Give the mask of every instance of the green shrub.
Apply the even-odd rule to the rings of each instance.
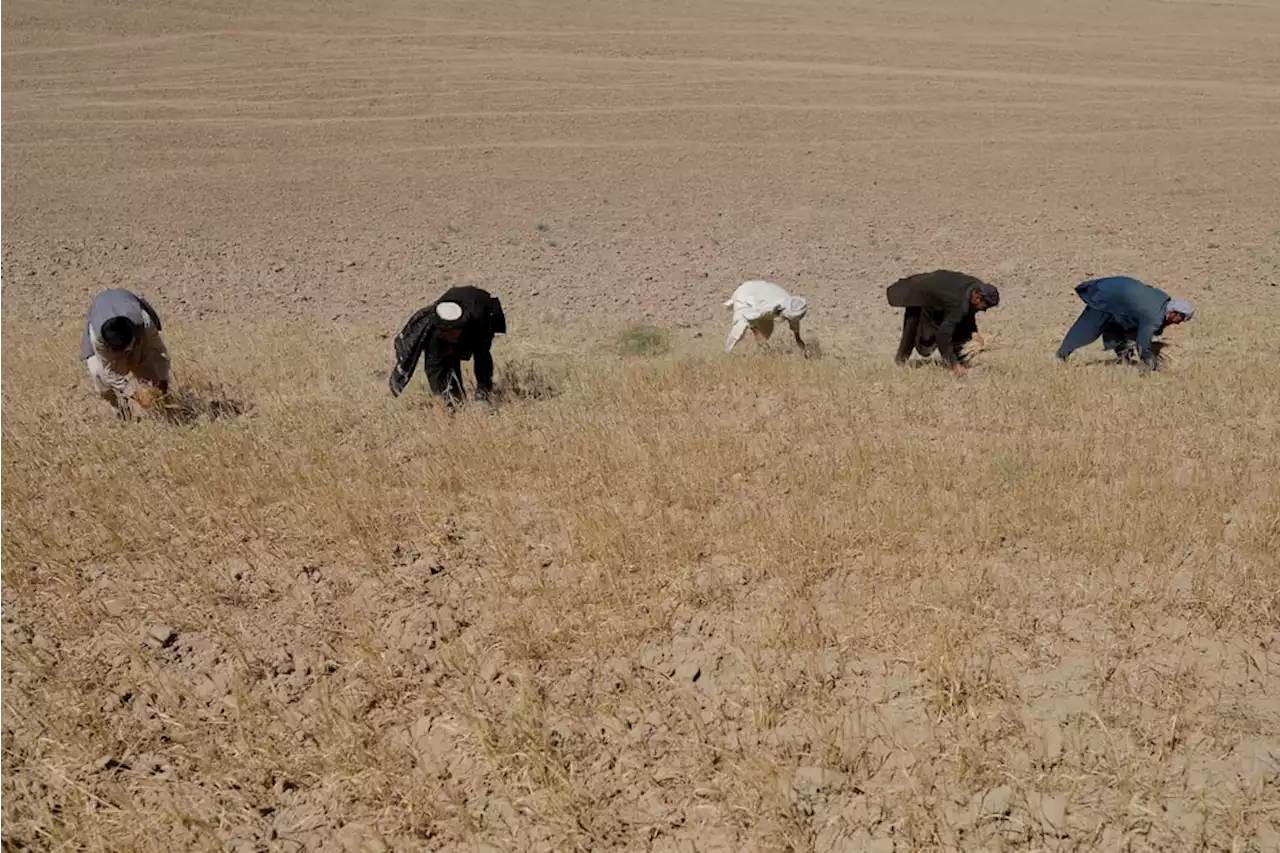
[[[625,329],[618,335],[617,348],[620,355],[632,357],[650,357],[665,354],[670,350],[670,337],[666,330],[652,325],[638,324]]]

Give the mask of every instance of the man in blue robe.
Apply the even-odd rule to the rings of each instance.
[[[1164,292],[1128,276],[1114,276],[1085,281],[1074,288],[1086,307],[1067,334],[1057,352],[1057,357],[1065,361],[1072,352],[1102,338],[1105,350],[1115,352],[1117,362],[1130,362],[1138,358],[1149,371],[1158,369],[1158,360],[1151,338],[1161,335],[1167,326],[1189,321],[1196,311],[1190,302],[1172,299]]]

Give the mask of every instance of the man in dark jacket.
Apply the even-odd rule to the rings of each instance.
[[[905,364],[913,349],[927,359],[936,349],[946,364],[957,374],[964,374],[970,358],[966,353],[966,347],[977,335],[976,314],[999,305],[999,292],[997,288],[969,275],[947,270],[937,270],[900,279],[885,290],[890,306],[906,308],[902,334],[894,362],[900,365]]]
[[[415,313],[395,339],[396,362],[389,380],[392,394],[398,397],[409,382],[421,355],[431,393],[444,398],[451,408],[464,398],[460,363],[473,357],[478,399],[487,399],[491,393],[494,368],[491,351],[494,335],[506,333],[506,323],[500,300],[479,287],[463,286],[449,289],[435,302]]]
[[[1085,281],[1074,288],[1086,307],[1065,337],[1056,355],[1064,361],[1076,350],[1102,338],[1105,350],[1115,352],[1117,362],[1133,361],[1136,355],[1148,370],[1158,370],[1159,362],[1152,341],[1153,336],[1160,336],[1167,325],[1176,325],[1191,319],[1195,310],[1192,304],[1183,300],[1173,300],[1164,292],[1131,277],[1115,276]]]

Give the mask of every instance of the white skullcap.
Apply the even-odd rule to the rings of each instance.
[[[458,320],[462,317],[463,311],[461,306],[454,302],[441,302],[436,305],[435,311],[440,318],[448,322],[454,322]]]

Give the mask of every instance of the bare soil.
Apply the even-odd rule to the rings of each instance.
[[[9,0],[3,7],[3,836],[5,850],[650,850],[655,851],[1280,850],[1280,362],[1271,343],[1280,314],[1280,6],[1267,2],[726,2],[119,2]],[[500,294],[511,332],[495,348],[509,395],[496,410],[448,414],[386,390],[392,338],[414,309],[460,281]],[[87,390],[76,350],[88,299],[108,285],[142,291],[163,315],[181,394],[171,421],[122,425]],[[1103,364],[1098,350],[1055,365],[1051,353],[1080,308],[1073,285],[1103,274],[1132,274],[1198,305],[1196,321],[1170,332],[1170,369],[1152,378]],[[979,322],[990,346],[966,380],[890,364],[900,319],[882,293],[896,277],[940,266],[997,283],[1004,301]],[[822,359],[800,360],[786,338],[723,356],[728,293],[759,276],[807,297]],[[641,323],[665,330],[664,346],[621,357]]]

